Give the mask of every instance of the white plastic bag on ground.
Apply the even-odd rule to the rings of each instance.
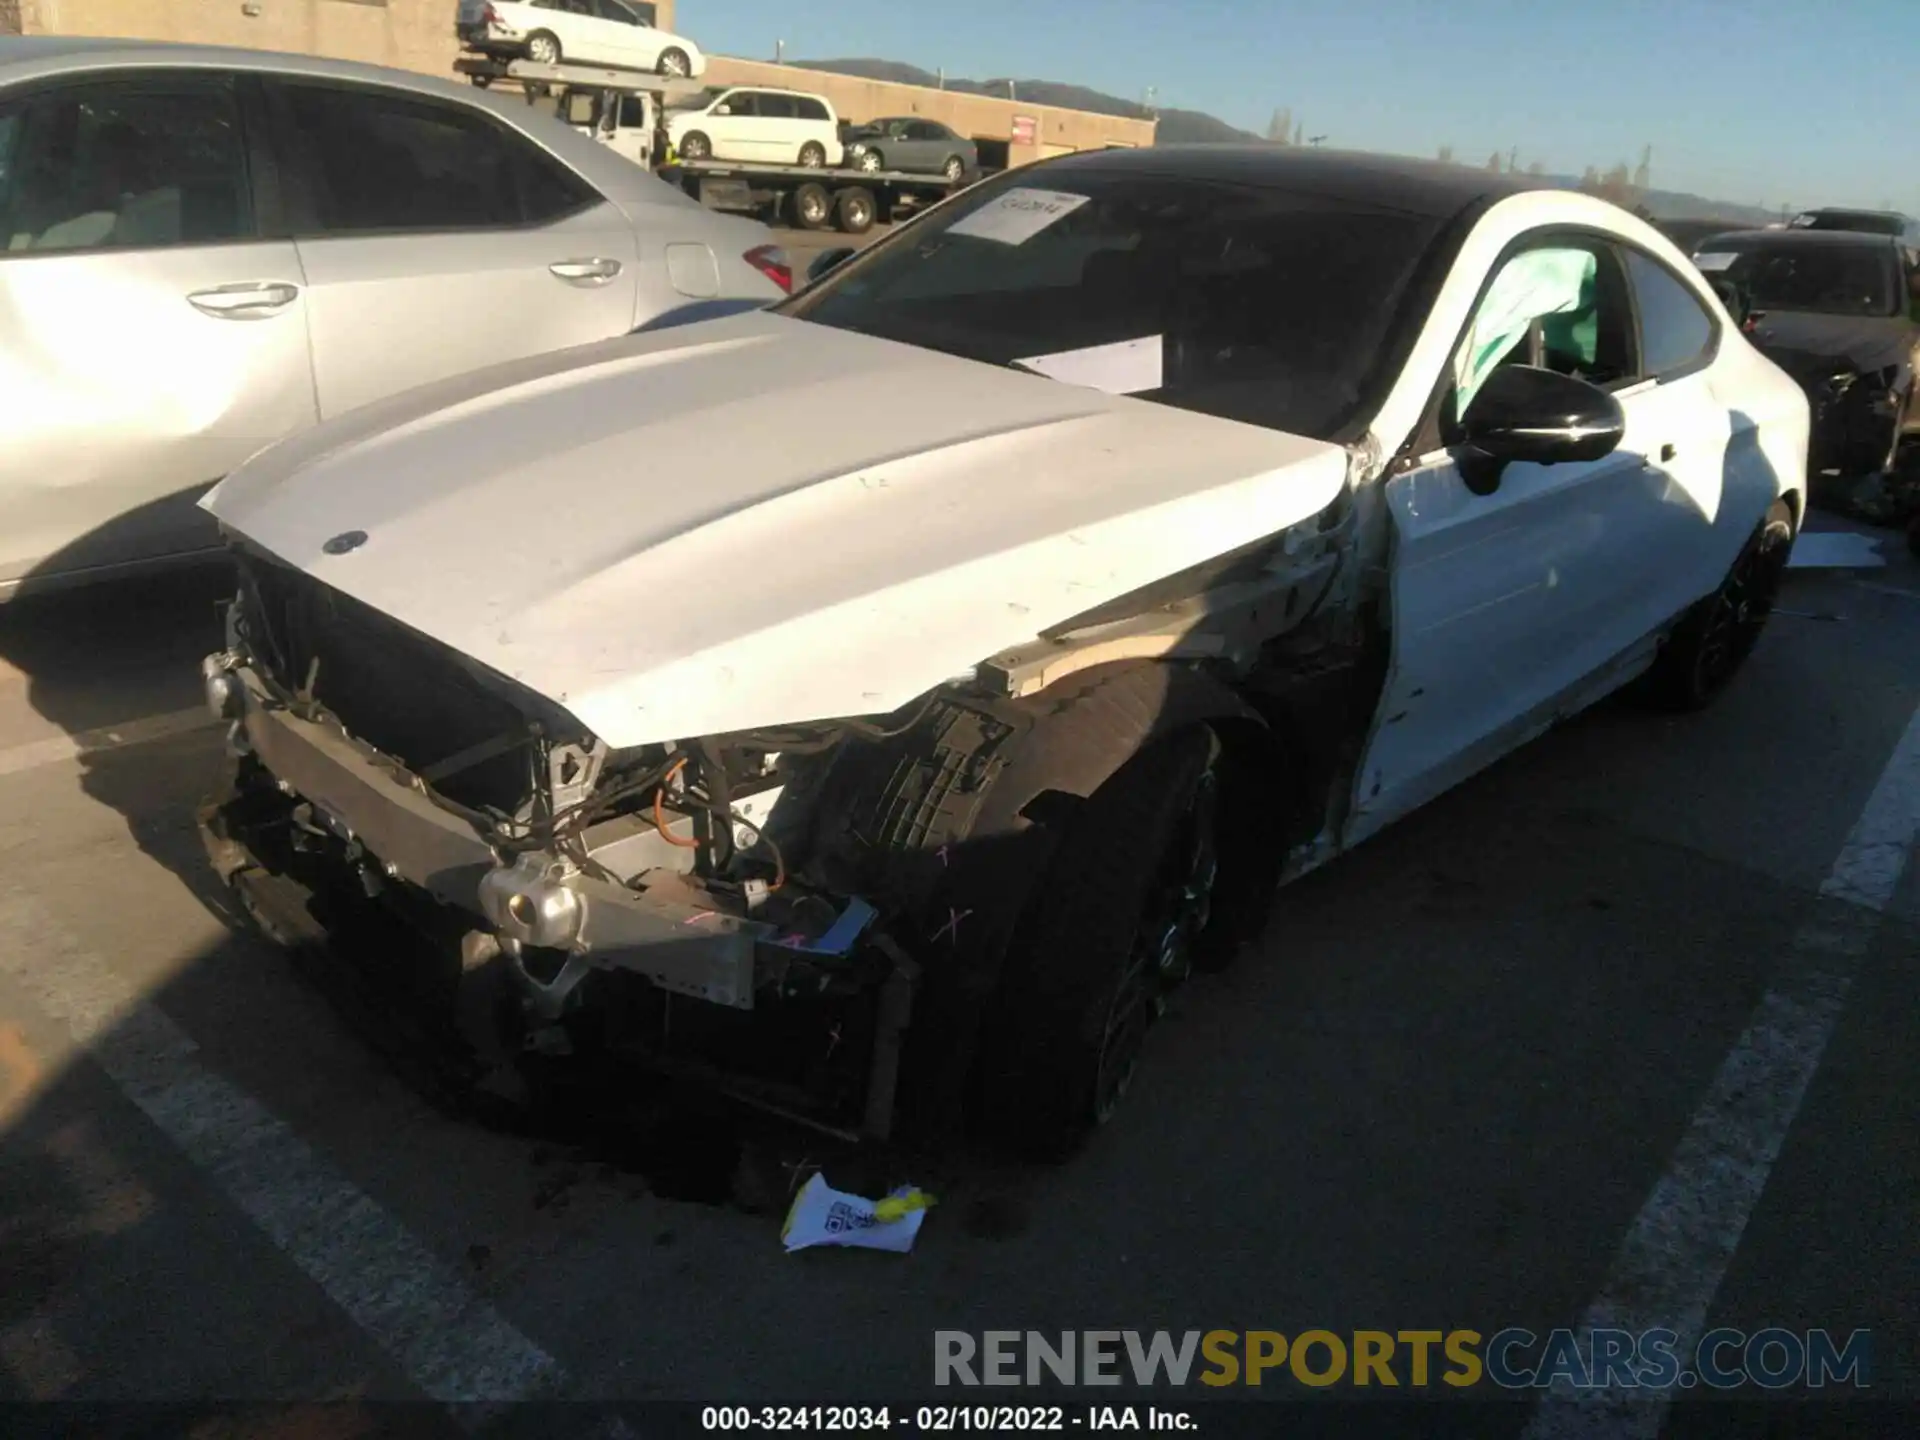
[[[912,1186],[900,1187],[878,1202],[832,1189],[819,1173],[814,1173],[796,1195],[781,1234],[788,1252],[819,1245],[866,1248],[903,1253],[912,1247],[932,1198]]]

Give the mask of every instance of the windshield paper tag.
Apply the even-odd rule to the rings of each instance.
[[[1163,385],[1163,344],[1161,335],[1022,359],[1015,363],[1057,381],[1119,396],[1161,389]]]
[[[1694,256],[1695,267],[1706,274],[1729,269],[1738,257],[1735,253],[1715,252]]]
[[[1086,203],[1090,196],[1028,188],[1012,188],[991,203],[982,207],[949,227],[947,234],[972,236],[1011,245],[1020,245]]]

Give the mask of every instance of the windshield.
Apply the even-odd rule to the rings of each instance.
[[[1706,242],[1694,260],[1702,272],[1730,279],[1744,291],[1752,308],[1870,317],[1889,316],[1903,312],[1891,250],[1874,244],[1832,244],[1784,241],[1716,239]]]
[[[1437,219],[1276,189],[1198,179],[1112,173],[1061,175],[1066,193],[1019,185],[1017,171],[890,237],[779,308],[795,317],[1001,365],[1012,365],[1148,400],[1318,438],[1332,438],[1354,421],[1385,360],[1386,341],[1413,276],[1444,224]]]

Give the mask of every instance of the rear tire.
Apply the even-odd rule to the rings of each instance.
[[[842,232],[852,235],[864,234],[870,230],[876,218],[876,202],[871,192],[861,187],[853,187],[840,192],[837,204],[837,225]]]
[[[690,76],[691,67],[689,59],[685,52],[677,48],[669,48],[661,54],[657,63],[657,73],[664,77],[685,79]]]
[[[800,149],[798,160],[799,165],[804,168],[824,168],[826,157],[824,147],[817,142],[806,142]]]
[[[1719,696],[1750,655],[1774,606],[1794,539],[1792,511],[1785,500],[1775,500],[1715,592],[1692,606],[1665,642],[1643,682],[1642,695],[1657,708],[1674,711],[1699,711]]]
[[[704,133],[695,131],[684,136],[676,150],[680,159],[695,161],[701,161],[711,157],[711,143]]]
[[[1056,1160],[1075,1150],[1113,1111],[1131,1081],[1147,1031],[1163,1006],[1163,996],[1185,978],[1215,916],[1212,891],[1218,868],[1214,847],[1221,743],[1213,728],[1200,725],[1143,749],[1086,801],[1064,837],[1016,934],[986,1028],[975,1089],[978,1119],[995,1140],[1032,1159]]]
[[[791,202],[793,219],[800,228],[813,231],[827,229],[833,217],[833,201],[826,188],[816,182],[806,182],[795,189]]]
[[[562,62],[562,49],[557,37],[550,32],[542,30],[530,35],[526,43],[527,58],[537,64],[546,65],[556,65]]]
[[[943,173],[949,184],[957,185],[963,178],[965,171],[964,161],[958,156],[951,156],[946,161],[943,167]]]

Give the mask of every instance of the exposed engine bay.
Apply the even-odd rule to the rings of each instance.
[[[1229,739],[1229,820],[1252,843],[1222,858],[1216,910],[1225,926],[1253,927],[1290,851],[1306,857],[1354,763],[1387,664],[1384,627],[1362,593],[1383,571],[1357,563],[1360,533],[1385,546],[1382,518],[1362,527],[1346,499],[1313,521],[1082,617],[933,691],[897,713],[612,750],[557,705],[296,569],[242,547],[225,651],[205,664],[209,705],[231,723],[232,789],[202,811],[203,832],[218,870],[277,939],[339,935],[344,911],[379,912],[421,940],[422,969],[409,988],[447,1019],[472,1084],[512,1099],[524,1057],[612,1051],[850,1139],[888,1136],[906,1076],[930,1114],[959,1107],[995,977],[1070,809],[1157,730],[1209,720]],[[1287,798],[1265,768],[1284,715]]]

